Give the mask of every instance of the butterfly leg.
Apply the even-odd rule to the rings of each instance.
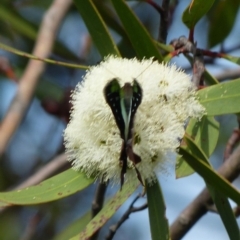
[[[126,173],[127,169],[127,159],[126,146],[125,141],[123,141],[122,146],[121,152],[120,155],[120,165],[122,169],[121,170],[120,180],[121,186],[121,190],[124,183],[124,177]]]

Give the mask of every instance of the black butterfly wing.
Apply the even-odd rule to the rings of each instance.
[[[124,139],[124,133],[125,125],[123,117],[121,111],[121,105],[120,101],[121,95],[120,97],[121,88],[116,78],[114,78],[108,83],[104,89],[104,93],[105,99],[107,103],[110,107],[114,116],[116,123],[119,129],[121,138]]]
[[[132,137],[132,131],[134,123],[134,117],[138,108],[142,101],[142,89],[140,85],[135,78],[133,84],[132,88],[133,92],[132,97],[131,117],[130,116],[129,126],[128,139],[131,139]]]

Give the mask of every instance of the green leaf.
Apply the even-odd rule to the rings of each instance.
[[[226,1],[218,1],[209,13],[208,15],[209,19],[209,32],[208,36],[210,48],[220,43],[222,43],[229,34],[231,31],[236,21],[236,17],[239,9],[239,0],[230,0]],[[221,26],[221,30],[219,30],[219,26]]]
[[[202,176],[205,181],[209,184],[213,186],[214,188],[233,200],[233,201],[239,205],[240,203],[240,192],[234,187],[224,178],[218,174],[212,169],[211,168],[208,163],[204,162],[204,160],[203,160],[189,152],[185,149],[181,147],[180,146],[179,153],[183,155],[188,164],[201,176]]]
[[[215,187],[210,184],[206,181],[206,184],[212,198],[214,202],[226,229],[231,240],[236,239],[240,239],[240,234],[237,223],[230,204],[226,196],[220,191],[215,189]],[[204,162],[210,166],[207,157],[201,150],[192,140],[191,138],[185,137],[185,140],[190,148],[194,150],[195,155],[202,159]]]
[[[124,184],[123,189],[116,194],[102,209],[88,224],[84,230],[80,233],[81,234],[76,236],[72,239],[87,239],[93,235],[98,229],[102,227],[117,210],[130,196],[136,189],[139,184],[136,180],[133,184],[127,183],[129,184]]]
[[[117,47],[112,38],[107,28],[107,27],[98,11],[94,4],[91,0],[73,0],[76,5],[79,12],[82,17],[95,44],[101,56],[103,57],[107,56],[111,54],[116,56],[120,56],[120,54]]]
[[[22,17],[12,6],[8,4],[0,3],[0,20],[7,23],[7,24],[11,30],[13,29],[15,34],[16,33],[20,34],[24,36],[33,41],[35,41],[37,37],[38,33],[38,27],[34,25],[29,21]],[[68,58],[72,60],[78,60],[78,57],[64,46],[63,44],[57,41],[56,41],[53,47],[54,48],[54,52],[60,55]]]
[[[60,199],[66,197],[84,189],[94,182],[94,179],[87,178],[84,173],[77,172],[71,169],[57,175],[35,186],[32,186],[24,189],[8,192],[0,192],[0,200],[9,204],[20,205],[30,205],[48,202]]]
[[[213,118],[215,117],[209,117],[205,116],[200,120],[202,121],[199,121],[195,119],[191,119],[187,127],[186,132],[186,136],[189,136],[194,142],[204,153],[207,157],[210,157],[216,147],[219,135],[219,123]],[[179,178],[187,176],[195,172],[184,160],[184,156],[178,156],[176,164],[176,177]],[[193,150],[187,145],[188,151],[194,154],[195,154]]]
[[[192,0],[192,1],[189,5],[185,10],[183,14],[182,19],[183,23],[190,29],[193,29],[197,22],[209,11],[213,4],[215,0],[209,0],[205,1],[199,0]]]
[[[164,200],[159,182],[157,181],[152,185],[146,184],[146,189],[148,204],[148,208],[150,224],[152,240],[170,240],[168,221],[166,217],[166,209]]]
[[[33,40],[35,40],[37,36],[37,31],[32,24],[31,24],[26,20],[19,15],[14,9],[1,3],[0,6],[0,19],[7,22],[18,32],[29,38]]]
[[[204,78],[207,84],[210,85],[214,85],[219,83],[219,81],[205,69],[204,74]]]
[[[128,6],[125,1],[121,0],[112,0],[112,3],[122,23],[136,53],[139,58],[146,58],[155,57],[161,62],[163,59],[155,43],[150,35],[135,15],[132,11]]]
[[[83,230],[90,221],[91,219],[91,212],[87,212],[86,214],[79,219],[75,221],[68,226],[61,232],[54,237],[53,240],[64,240],[69,239],[77,234]]]
[[[232,210],[231,206],[226,196],[219,191],[215,190],[210,184],[207,184],[208,189],[215,204],[219,214],[226,229],[228,233],[229,237],[229,239],[234,240],[239,240],[240,238],[240,234],[237,222]]]
[[[233,56],[225,54],[222,54],[221,57],[230,61],[239,65],[240,65],[240,58],[238,57]]]
[[[128,38],[124,29],[118,20],[117,17],[116,13],[114,12],[112,8],[110,8],[109,4],[107,4],[102,1],[97,0],[93,0],[94,4],[95,5],[97,9],[104,21],[107,25],[108,26],[117,33],[123,38]]]
[[[236,113],[240,112],[240,104],[236,104],[240,102],[240,79],[236,79],[231,81],[204,88],[198,92],[199,99],[201,104],[206,108],[207,115],[210,116],[226,114],[231,113]]]

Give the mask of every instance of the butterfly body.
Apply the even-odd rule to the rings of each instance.
[[[140,174],[135,165],[141,161],[141,157],[133,152],[132,144],[134,121],[134,117],[136,113],[137,109],[141,103],[142,97],[142,90],[139,84],[135,78],[132,85],[126,82],[122,88],[117,80],[119,79],[114,78],[107,84],[104,90],[104,95],[107,103],[110,107],[114,116],[115,120],[120,132],[120,135],[123,141],[120,156],[120,164],[122,168],[121,173],[121,188],[124,182],[124,176],[127,170],[127,158],[133,162],[139,181],[143,184]]]

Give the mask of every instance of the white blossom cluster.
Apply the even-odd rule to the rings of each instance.
[[[176,151],[185,132],[184,126],[189,118],[192,117],[200,119],[204,114],[204,108],[201,106],[196,97],[196,90],[189,76],[179,69],[174,65],[161,64],[151,59],[149,60],[126,59],[110,56],[98,65],[90,68],[82,81],[77,86],[72,95],[72,100],[73,106],[71,114],[71,119],[65,131],[64,135],[66,150],[68,156],[68,160],[72,162],[74,169],[84,171],[88,176],[92,176],[103,181],[109,180],[113,183],[119,183],[120,179],[121,167],[119,162],[122,140],[112,112],[109,106],[106,102],[103,91],[107,83],[116,77],[122,87],[127,82],[132,83],[135,78],[141,86],[143,93],[142,101],[136,113],[134,121],[134,128],[133,149],[135,153],[141,157],[141,162],[135,165],[143,178],[153,182],[155,178],[154,172],[164,171],[166,162],[168,161],[167,154]],[[125,177],[125,182],[132,181],[137,181],[136,172],[131,161],[128,159],[128,168]]]

